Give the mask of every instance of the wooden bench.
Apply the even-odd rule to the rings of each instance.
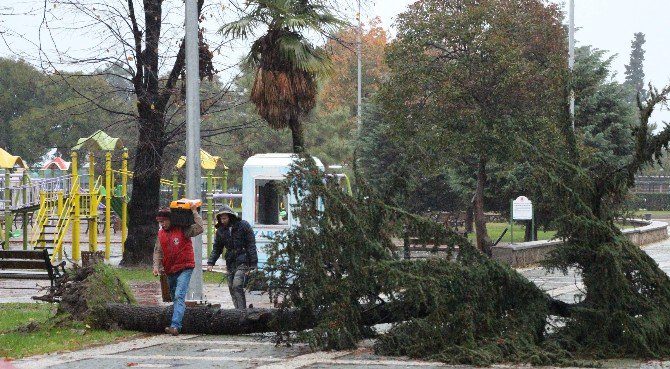
[[[49,252],[46,248],[40,250],[0,250],[0,278],[5,279],[27,279],[50,280],[52,288],[58,287],[65,274],[65,260],[56,265],[51,264]]]

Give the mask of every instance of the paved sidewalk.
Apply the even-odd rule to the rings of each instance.
[[[322,369],[329,368],[341,369],[358,368],[384,369],[407,368],[473,368],[469,366],[450,366],[437,363],[374,355],[368,341],[359,349],[352,351],[326,352],[312,352],[303,344],[276,347],[269,336],[255,335],[231,336],[212,336],[182,335],[177,337],[158,335],[74,352],[53,354],[19,360],[12,363],[17,369],[33,369],[50,368],[54,369],[141,368],[255,368],[264,369],[297,368]],[[578,298],[582,287],[580,279],[574,272],[566,275],[559,273],[548,274],[542,268],[527,268],[519,271],[553,296],[571,302]],[[647,246],[643,249],[656,260],[664,271],[670,272],[670,239],[662,242]],[[670,361],[662,362],[611,361],[604,364],[606,368],[634,368],[647,369],[670,368]],[[224,299],[228,294],[222,285],[220,290],[205,292],[209,298],[220,295],[225,308],[231,304]],[[518,366],[497,365],[493,368],[508,369],[520,367]],[[251,299],[264,299],[264,297],[256,296]]]

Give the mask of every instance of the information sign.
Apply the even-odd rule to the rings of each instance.
[[[532,203],[529,199],[524,196],[519,196],[513,201],[512,206],[512,219],[517,220],[533,220],[533,214]]]

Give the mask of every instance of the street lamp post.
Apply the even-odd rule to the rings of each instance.
[[[199,87],[199,64],[198,41],[198,21],[197,0],[186,0],[185,15],[185,50],[186,72],[186,108],[187,112],[186,119],[187,130],[186,143],[187,148],[186,173],[186,194],[188,199],[201,199],[200,146],[200,110]],[[202,235],[193,238],[193,244],[195,259],[195,266],[189,286],[189,291],[187,297],[193,300],[203,300],[202,269]]]
[[[362,116],[362,49],[362,34],[361,11],[361,0],[358,0],[358,9],[357,18],[358,22],[357,35],[357,127],[359,135],[361,134]]]
[[[569,109],[571,122],[573,132],[575,129],[575,95],[573,85],[573,75],[574,69],[575,55],[574,20],[574,0],[570,0],[569,5],[569,64],[570,76]]]

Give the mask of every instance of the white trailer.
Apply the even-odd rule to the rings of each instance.
[[[292,206],[296,204],[296,198],[291,194],[282,194],[280,190],[281,183],[286,177],[292,164],[297,158],[296,154],[278,153],[270,153],[268,154],[258,154],[248,158],[243,167],[242,194],[242,218],[251,224],[255,234],[258,253],[259,268],[263,268],[267,260],[267,252],[266,247],[276,232],[289,229],[296,224],[291,212]],[[318,168],[324,171],[324,167],[319,159],[313,157]]]

